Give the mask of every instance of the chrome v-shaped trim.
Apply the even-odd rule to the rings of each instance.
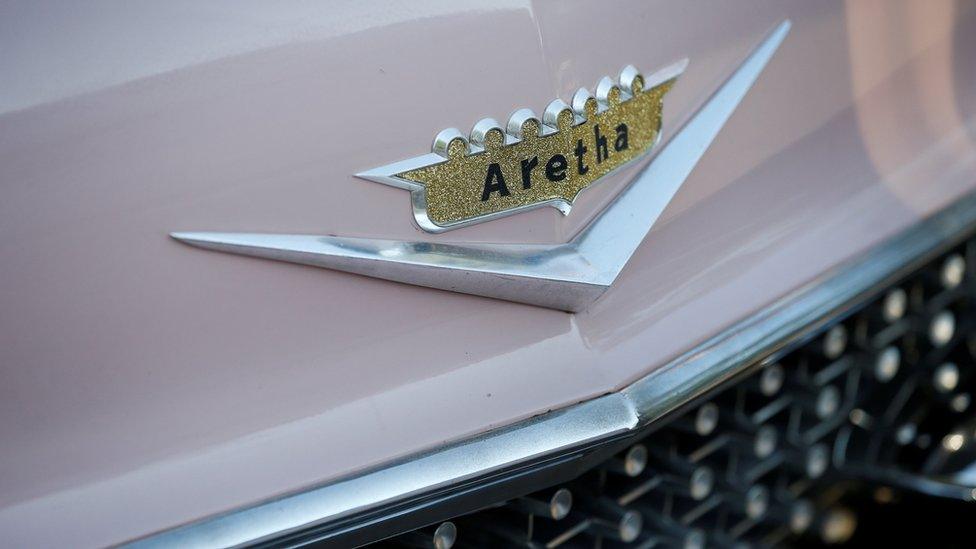
[[[675,135],[617,198],[574,239],[561,245],[489,244],[459,244],[329,236],[199,232],[172,232],[171,237],[202,248],[316,266],[405,283],[501,299],[568,311],[580,311],[593,302],[611,285],[788,34],[791,25],[788,20],[779,24]]]

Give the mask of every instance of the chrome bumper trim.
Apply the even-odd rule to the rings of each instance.
[[[235,512],[184,526],[133,542],[135,547],[228,547],[265,542],[290,533],[337,524],[360,514],[443,490],[469,484],[493,474],[553,458],[605,440],[620,437],[654,421],[748,369],[761,359],[800,341],[810,334],[969,233],[976,224],[976,193],[970,194],[884,243],[825,274],[774,303],[759,314],[709,340],[618,393],[606,395],[416,456],[360,475]]]
[[[687,352],[621,391],[640,414],[639,424],[644,425],[658,419],[678,406],[742,373],[746,365],[760,366],[773,361],[777,352],[798,342],[869,298],[876,290],[892,283],[930,257],[959,240],[976,228],[976,192],[971,192],[940,211],[879,245],[832,269],[780,299],[758,313]]]
[[[624,395],[612,394],[579,405],[549,413],[376,470],[366,474],[279,499],[233,513],[165,532],[133,543],[133,547],[234,547],[269,541],[281,535],[329,522],[336,522],[354,515],[435,491],[459,485],[488,473],[574,449],[610,436],[625,434],[637,426],[637,414]]]

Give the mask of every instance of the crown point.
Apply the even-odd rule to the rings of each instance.
[[[598,102],[589,91],[584,88],[580,88],[574,95],[572,105],[573,110],[579,115],[585,119],[588,119],[596,114],[598,107]]]
[[[556,99],[548,105],[543,115],[543,123],[560,131],[568,130],[575,122],[575,117],[570,106],[560,99]]]
[[[435,138],[432,151],[446,158],[457,158],[462,157],[468,153],[468,142],[461,132],[455,128],[448,128],[440,132]]]
[[[524,108],[516,111],[510,117],[507,127],[508,133],[520,139],[529,139],[539,136],[542,128],[540,120],[531,109]]]
[[[620,87],[624,90],[628,90],[632,95],[636,95],[642,91],[644,87],[644,79],[640,72],[633,65],[629,65],[621,71],[619,79]]]
[[[599,102],[609,106],[619,104],[621,100],[621,92],[619,87],[610,78],[605,76],[600,81],[596,90],[596,95]]]
[[[470,142],[486,149],[496,149],[502,147],[505,141],[505,135],[500,123],[492,118],[485,118],[475,124],[470,134]]]

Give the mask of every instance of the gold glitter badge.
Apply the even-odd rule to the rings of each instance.
[[[571,106],[558,99],[547,107],[541,120],[528,108],[514,112],[504,130],[495,119],[484,119],[477,123],[467,138],[454,128],[442,131],[435,139],[433,153],[360,174],[364,178],[411,190],[416,220],[423,230],[437,232],[546,205],[556,207],[566,215],[579,193],[609,173],[649,151],[658,141],[662,120],[663,100],[686,65],[679,63],[653,75],[647,80],[632,66],[625,67],[616,83],[606,76],[597,86],[595,95],[582,88],[575,94]]]

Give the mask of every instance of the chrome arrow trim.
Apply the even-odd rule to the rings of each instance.
[[[305,235],[178,232],[170,236],[188,244],[209,249],[328,268],[395,281],[570,311],[582,311],[611,285],[788,34],[790,21],[780,23],[628,186],[590,225],[568,243],[551,246],[512,244],[456,244]]]

